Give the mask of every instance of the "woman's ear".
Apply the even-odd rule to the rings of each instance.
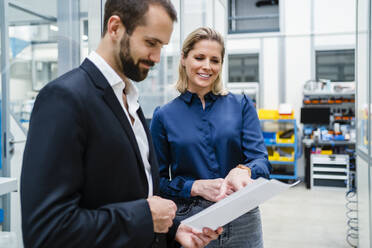
[[[185,61],[184,54],[182,51],[181,56],[181,65],[184,66],[185,66]]]

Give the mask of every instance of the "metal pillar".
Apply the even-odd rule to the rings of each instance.
[[[79,5],[79,0],[58,0],[57,3],[58,14],[57,15],[57,21],[59,30],[58,32],[59,36],[58,43],[58,75],[61,75],[66,72],[80,65],[80,28]]]
[[[99,1],[92,1],[89,3],[88,10],[88,32],[89,38],[88,42],[89,48],[89,52],[95,50],[98,46],[101,39],[101,34],[103,30],[104,7],[106,1],[107,0],[103,0]]]
[[[4,177],[10,177],[10,155],[9,143],[10,139],[9,122],[9,98],[8,100],[9,92],[9,68],[8,68],[10,60],[9,59],[9,33],[8,26],[9,0],[0,0],[0,19],[1,41],[1,87],[2,85],[1,94],[1,145],[2,143],[1,159],[2,163],[1,174]],[[2,207],[4,211],[4,221],[2,227],[3,231],[10,231],[10,193],[2,196]]]

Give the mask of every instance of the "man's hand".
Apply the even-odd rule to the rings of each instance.
[[[235,192],[245,187],[245,186],[253,181],[250,176],[248,171],[244,169],[237,168],[233,168],[225,178],[221,186],[220,194],[217,197],[218,200],[220,200],[227,196],[233,192]]]
[[[210,243],[213,240],[217,239],[220,234],[222,233],[223,229],[224,228],[220,227],[215,231],[212,230],[208,228],[204,228],[202,233],[198,232],[187,226],[181,223],[177,230],[175,239],[178,242],[185,248],[200,248],[204,247]]]
[[[152,196],[147,199],[150,209],[152,216],[153,223],[154,227],[154,232],[157,233],[167,233],[169,228],[172,226],[174,217],[175,217],[177,208],[176,204],[173,201],[162,198],[158,196]]]
[[[217,202],[217,197],[220,193],[220,189],[224,179],[220,178],[216,178],[218,179],[202,180],[198,180],[194,181],[194,182],[191,189],[191,196],[200,196],[207,200],[214,202]]]

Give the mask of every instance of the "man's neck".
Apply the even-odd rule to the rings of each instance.
[[[108,64],[119,76],[125,83],[128,83],[128,78],[125,76],[120,68],[119,63],[121,62],[117,61],[116,61],[113,51],[108,51],[107,49],[103,48],[105,46],[103,41],[102,43],[102,40],[95,52],[103,58]]]

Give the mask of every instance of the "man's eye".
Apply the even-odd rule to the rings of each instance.
[[[157,45],[155,43],[151,41],[147,41],[147,43],[150,47],[154,47]]]
[[[201,57],[195,57],[196,60],[203,60],[203,58]]]

